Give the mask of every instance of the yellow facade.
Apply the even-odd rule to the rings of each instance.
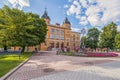
[[[74,46],[80,46],[80,33],[76,32],[72,32],[71,27],[71,25],[66,16],[64,23],[63,21],[62,27],[61,25],[57,23],[54,25],[50,24],[50,19],[48,15],[47,16],[47,12],[45,12],[42,17],[46,22],[48,30],[47,33],[45,43],[42,43],[40,49],[43,50],[50,50],[52,47],[52,49],[55,48],[63,48],[69,46],[71,50],[72,48],[73,50]]]

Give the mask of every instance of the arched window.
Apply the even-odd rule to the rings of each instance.
[[[69,42],[67,42],[67,46],[69,46]]]
[[[54,49],[54,42],[51,42],[50,44],[52,49],[53,47]]]
[[[56,43],[56,48],[59,48],[59,42]]]
[[[61,48],[64,48],[64,42],[61,43]]]

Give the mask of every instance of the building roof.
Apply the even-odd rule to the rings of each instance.
[[[62,29],[67,29],[71,30],[72,29],[61,27],[63,26],[58,26],[50,24],[47,26],[52,27]]]
[[[49,17],[47,12],[45,8],[45,10],[44,13],[41,18],[49,19],[50,21],[50,17]]]
[[[64,23],[71,24],[67,17],[66,16]]]

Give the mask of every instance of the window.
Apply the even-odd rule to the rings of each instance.
[[[54,33],[56,31],[53,29],[51,29],[50,32]]]
[[[61,43],[61,48],[64,48],[64,42]]]
[[[66,38],[67,41],[71,40],[69,39],[71,38]]]
[[[67,46],[69,46],[69,42],[67,42]]]
[[[64,34],[64,32],[65,31],[61,30],[61,34]]]
[[[50,34],[50,38],[54,38],[54,34]]]
[[[60,39],[64,40],[64,36],[61,36]]]
[[[75,46],[75,43],[73,43],[73,46]]]
[[[75,41],[75,35],[73,35],[73,41]]]
[[[54,42],[51,42],[50,45],[53,49],[54,47]]]
[[[59,39],[59,35],[56,35],[56,39]]]
[[[60,31],[56,29],[56,34],[61,34],[59,33]]]
[[[56,43],[56,48],[59,48],[59,42]]]

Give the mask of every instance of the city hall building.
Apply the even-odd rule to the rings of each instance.
[[[47,30],[46,40],[45,38],[45,43],[42,43],[40,49],[43,50],[49,50],[50,48],[54,49],[59,48],[63,48],[69,46],[71,50],[72,49],[75,47],[73,46],[80,46],[80,33],[78,32],[73,32],[71,29],[71,24],[66,16],[65,21],[64,19],[63,24],[61,25],[58,23],[57,23],[54,25],[50,24],[51,19],[50,18],[48,15],[47,11],[45,9],[45,11],[41,18],[42,18],[46,21],[48,32]]]

